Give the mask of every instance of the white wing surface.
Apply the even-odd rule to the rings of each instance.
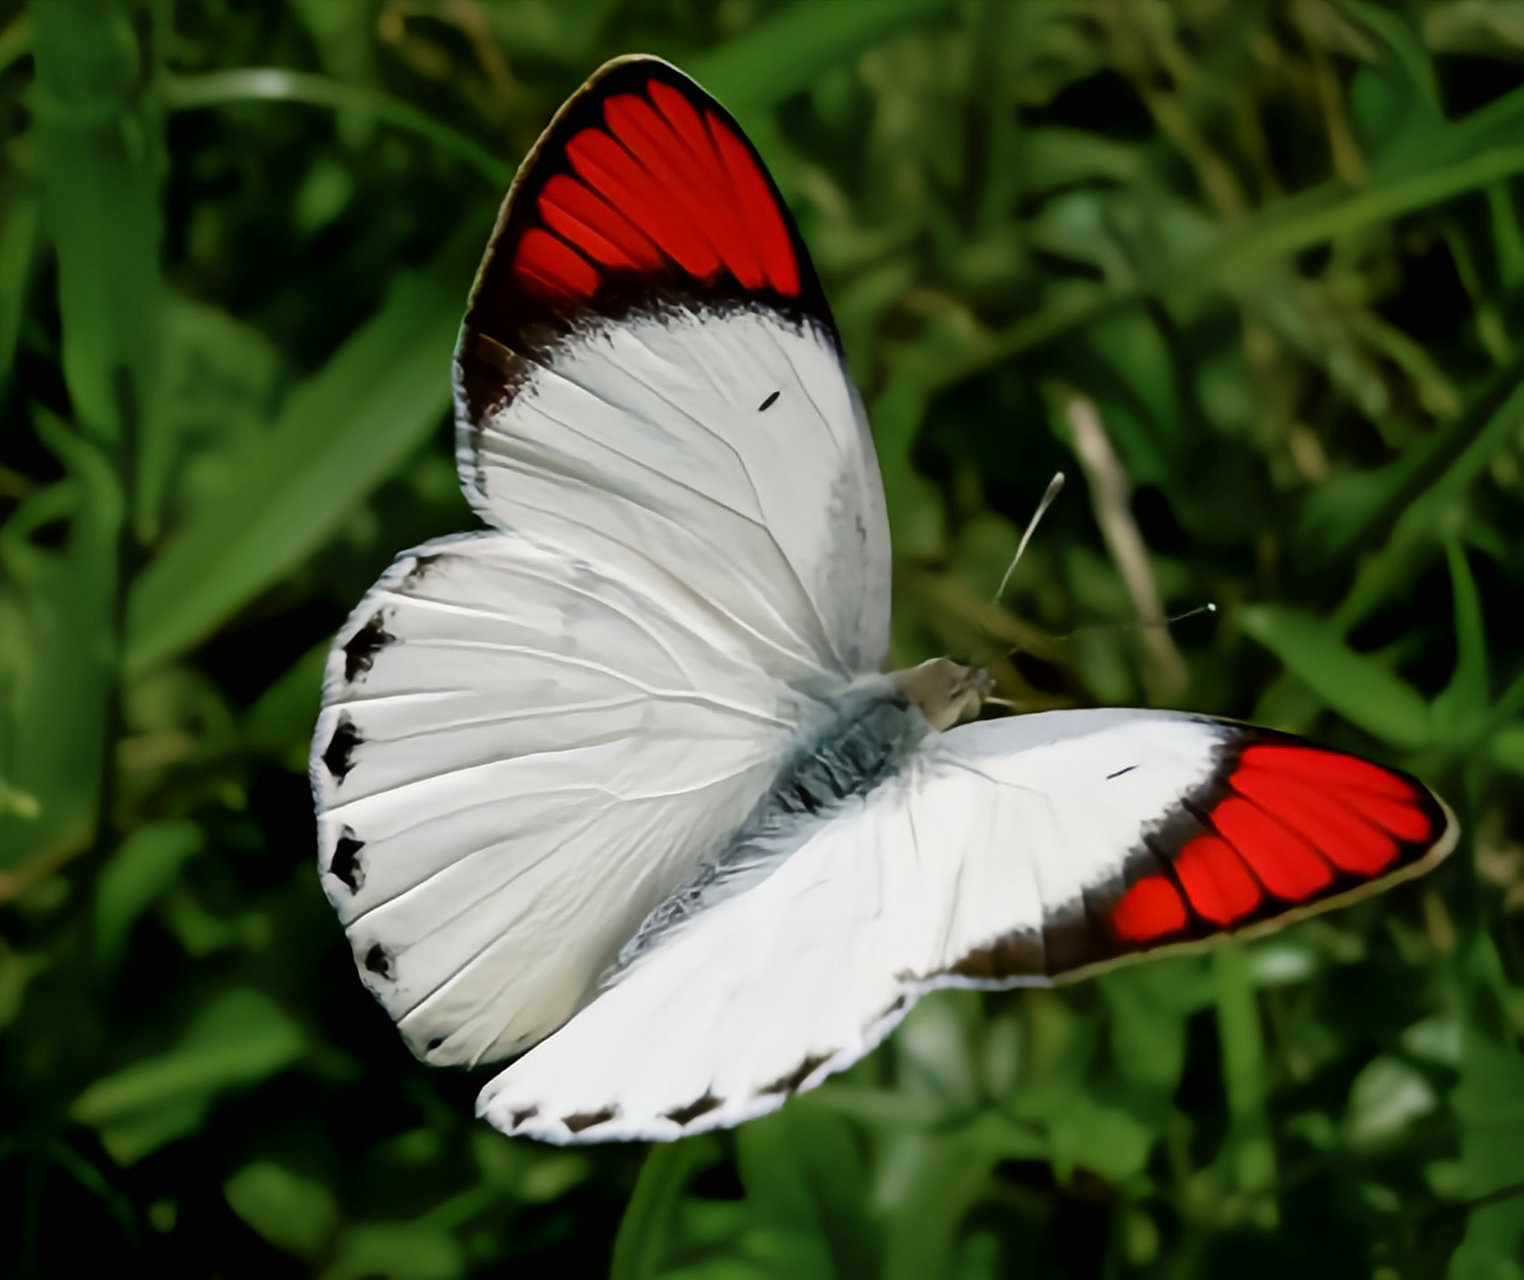
[[[562,110],[518,175],[481,268],[456,355],[461,480],[492,530],[405,554],[352,615],[331,655],[312,759],[324,887],[347,929],[360,973],[420,1056],[433,1063],[478,1063],[523,1049],[571,1017],[650,912],[721,852],[843,688],[882,661],[888,640],[888,537],[873,449],[828,310],[800,239],[757,157],[726,112],[667,64],[643,58],[610,65]]]
[[[642,956],[564,1028],[503,1071],[481,1092],[478,1111],[503,1130],[557,1142],[672,1138],[760,1115],[861,1057],[887,1033],[922,992],[945,985],[1001,986],[1049,982],[1157,948],[1205,939],[1229,929],[1271,922],[1424,869],[1454,842],[1448,815],[1421,785],[1363,761],[1221,722],[1164,713],[1090,710],[982,722],[925,738],[894,777],[808,825],[762,883],[697,913]],[[1234,814],[1240,792],[1296,794],[1315,775],[1327,800],[1322,839],[1306,815],[1248,830]],[[1280,897],[1275,867],[1305,856],[1317,862],[1321,884],[1297,897]],[[1254,893],[1226,918],[1221,884],[1235,883],[1224,849]],[[1174,896],[1175,919],[1160,892]]]
[[[474,1062],[511,1053],[562,1023],[649,910],[727,841],[770,785],[792,738],[820,710],[768,672],[768,645],[654,564],[618,567],[565,555],[504,533],[434,543],[400,559],[355,612],[331,655],[313,758],[324,887],[347,928],[361,974],[419,1054],[432,1062]]]
[[[878,669],[886,653],[889,604],[889,541],[881,486],[866,420],[842,361],[838,335],[807,255],[760,161],[725,111],[678,71],[650,58],[612,63],[563,108],[514,184],[477,283],[457,354],[459,462],[465,491],[488,522],[555,545],[576,546],[584,526],[617,530],[630,545],[670,557],[698,593],[717,598],[780,641],[786,657],[847,677]],[[695,542],[719,548],[723,557],[693,555]]]
[[[887,536],[871,440],[834,345],[812,326],[795,327],[764,311],[700,309],[610,323],[582,331],[545,352],[510,399],[465,436],[461,461],[469,493],[486,519],[554,546],[577,546],[587,527],[616,531],[625,543],[680,566],[694,592],[721,602],[776,646],[775,666],[802,681],[824,670],[845,678],[880,666],[888,638]]]

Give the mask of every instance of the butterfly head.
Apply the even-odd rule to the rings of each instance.
[[[945,658],[937,658],[896,674],[892,678],[897,689],[918,708],[934,730],[942,731],[977,716],[985,699],[994,691],[994,679],[986,669],[965,666]]]

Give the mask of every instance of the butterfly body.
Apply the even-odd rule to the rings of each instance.
[[[606,66],[558,115],[515,179],[471,297],[454,366],[460,479],[485,528],[404,553],[353,612],[331,654],[311,759],[323,885],[349,936],[360,975],[425,1062],[465,1066],[517,1056],[480,1093],[479,1112],[503,1130],[556,1142],[672,1138],[760,1115],[868,1052],[926,990],[1050,983],[1165,950],[1274,925],[1426,870],[1453,847],[1456,826],[1441,802],[1411,776],[1283,735],[1194,714],[1100,709],[976,720],[993,686],[988,673],[943,658],[888,675],[889,532],[871,436],[819,280],[762,162],[725,110],[667,63],[636,57]]]
[[[834,819],[848,806],[889,782],[906,767],[932,728],[920,710],[886,677],[872,677],[857,683],[833,703],[824,728],[799,743],[750,817],[714,858],[702,861],[693,876],[652,911],[620,954],[616,965],[600,981],[600,988],[610,985],[631,965],[687,921],[721,901],[754,886],[803,843],[810,829]]]

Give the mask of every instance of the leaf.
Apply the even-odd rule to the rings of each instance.
[[[1456,739],[1469,728],[1478,728],[1492,704],[1488,645],[1480,596],[1463,547],[1456,538],[1446,538],[1446,554],[1452,583],[1454,624],[1457,647],[1456,665],[1447,686],[1433,701],[1433,715],[1437,733]]]
[[[1507,727],[1497,732],[1492,739],[1490,749],[1492,761],[1499,767],[1524,776],[1524,725],[1515,724]]]
[[[245,741],[250,750],[277,758],[294,772],[305,772],[310,739],[319,709],[323,676],[331,644],[326,640],[305,653],[261,695],[248,712],[244,724]]]
[[[1514,1047],[1502,1045],[1473,1026],[1467,1028],[1462,1049],[1461,1080],[1451,1096],[1452,1106],[1461,1124],[1461,1182],[1472,1201],[1484,1201],[1468,1215],[1466,1235],[1453,1259],[1449,1275],[1457,1280],[1515,1280],[1524,1274],[1521,1250],[1524,1246],[1524,1199],[1517,1192],[1524,1183],[1524,1057]],[[1484,1202],[1496,1193],[1500,1198],[1490,1203]]]
[[[898,1082],[903,1092],[912,1096],[921,1095],[935,1099],[947,1115],[969,1114],[978,1104],[977,1070],[970,1044],[970,1022],[977,1020],[977,1001],[964,994],[947,991],[919,1000],[904,1019],[895,1037]]]
[[[1390,50],[1395,57],[1386,66],[1396,64],[1415,100],[1423,105],[1428,120],[1437,123],[1443,119],[1442,100],[1433,64],[1419,32],[1405,20],[1405,15],[1393,12],[1367,0],[1337,0],[1339,5],[1372,31]]]
[[[1389,1146],[1400,1139],[1413,1122],[1432,1112],[1439,1102],[1425,1075],[1409,1064],[1388,1056],[1380,1056],[1368,1063],[1351,1085],[1344,1125],[1346,1142],[1355,1150],[1370,1150]]]
[[[33,980],[50,969],[54,962],[53,957],[41,952],[19,952],[0,945],[0,1032],[11,1025],[19,1012],[27,990]]]
[[[683,1189],[697,1170],[715,1160],[714,1140],[701,1137],[677,1142],[653,1145],[648,1153],[620,1223],[614,1243],[609,1280],[647,1280],[660,1274],[673,1232],[673,1218]]]
[[[196,1018],[173,1050],[140,1060],[90,1085],[68,1109],[72,1120],[100,1129],[102,1142],[120,1164],[130,1164],[165,1143],[196,1128],[215,1097],[226,1090],[254,1085],[295,1062],[306,1051],[305,1035],[270,998],[253,989],[235,987],[222,991]]]
[[[965,1142],[956,1135],[917,1135],[899,1144],[893,1159],[900,1185],[892,1197],[881,1193],[880,1198],[887,1201],[885,1259],[882,1274],[885,1280],[915,1280],[952,1274],[959,1230],[968,1213],[982,1197],[998,1157],[994,1152]]]
[[[464,1271],[466,1263],[464,1251],[451,1234],[432,1227],[406,1223],[375,1223],[350,1227],[341,1238],[335,1260],[322,1274],[324,1280],[359,1280],[363,1277],[383,1276],[390,1280],[452,1280]]]
[[[1461,1078],[1452,1095],[1451,1104],[1462,1125],[1462,1164],[1467,1191],[1475,1199],[1524,1181],[1524,1056],[1510,1046],[1501,1044],[1473,1026],[1468,1026],[1462,1042]]]
[[[1221,1068],[1230,1119],[1229,1135],[1220,1159],[1229,1170],[1233,1186],[1247,1196],[1259,1198],[1261,1219],[1271,1218],[1276,1210],[1267,1197],[1273,1196],[1276,1182],[1276,1151],[1271,1135],[1267,1104],[1270,1083],[1259,1006],[1248,958],[1241,944],[1230,942],[1219,947],[1212,955],[1212,969],[1217,981],[1216,1013],[1221,1047]]]
[[[33,411],[39,437],[65,467],[66,479],[33,493],[0,529],[0,691],[0,871],[29,866],[28,878],[89,846],[94,837],[103,774],[108,693],[115,660],[117,540],[124,514],[124,497],[104,451],[39,407]],[[57,522],[67,522],[68,538],[62,551],[38,546],[32,535]]]
[[[63,0],[36,8],[38,131],[42,160],[44,211],[58,261],[59,303],[63,332],[62,363],[74,414],[86,434],[128,452],[156,447],[137,438],[155,422],[161,282],[158,271],[159,203],[150,131],[140,106],[138,46],[122,6],[97,0]]]
[[[1101,985],[1110,1011],[1111,1054],[1121,1074],[1153,1093],[1166,1107],[1179,1082],[1185,1059],[1186,1010],[1171,999],[1172,989],[1179,986],[1179,966],[1166,964],[1163,968],[1124,970],[1106,976]]]
[[[553,0],[540,0],[539,4],[485,5],[483,12],[496,37],[505,49],[514,49],[516,56],[550,61],[573,67],[590,67],[596,65],[599,55],[598,50],[606,41],[604,30],[607,22],[619,9],[619,0],[592,0],[572,6],[560,5]],[[307,0],[307,8],[320,11],[329,8],[322,0]]]
[[[927,410],[931,394],[925,373],[907,358],[903,359],[872,404],[871,412],[895,554],[903,558],[926,557],[939,551],[945,539],[944,516],[939,494],[913,467],[910,455]]]
[[[14,196],[9,199],[5,220],[0,226],[0,390],[5,389],[10,381],[28,288],[39,239],[39,206],[35,198]]]
[[[204,839],[200,827],[186,819],[152,822],[136,828],[127,836],[102,869],[95,886],[95,940],[98,953],[108,964],[116,959],[134,922],[175,880],[183,864],[203,847]]]
[[[183,111],[248,101],[290,102],[374,118],[423,136],[441,151],[470,163],[496,187],[507,187],[512,169],[481,145],[423,111],[368,84],[348,82],[288,68],[261,67],[168,78],[165,88],[169,104],[173,110]]]
[[[1160,1134],[1156,1126],[1139,1118],[1130,1107],[1118,1101],[1102,1100],[1092,1091],[1077,1091],[1067,1107],[1050,1117],[1048,1127],[1051,1160],[1056,1176],[1063,1179],[1072,1178],[1076,1170],[1084,1169],[1115,1182],[1125,1181],[1143,1169]]]
[[[1524,1202],[1516,1195],[1508,1199],[1476,1208],[1469,1214],[1465,1238],[1451,1259],[1447,1275],[1450,1280],[1524,1280],[1524,1263],[1519,1262],[1524,1253]]]
[[[1470,120],[1436,131],[1432,147],[1376,173],[1365,187],[1351,194],[1337,181],[1290,198],[1235,228],[1210,249],[1178,265],[1175,271],[1150,277],[1159,290],[1187,296],[1223,287],[1247,287],[1267,265],[1287,258],[1314,245],[1443,201],[1524,171],[1524,145],[1500,127],[1502,112],[1480,128]],[[1524,90],[1518,90],[1493,104],[1507,103],[1512,111],[1524,110]]]
[[[316,374],[290,394],[274,426],[228,462],[226,483],[205,501],[134,583],[129,603],[125,666],[134,675],[202,640],[269,585],[320,547],[347,518],[354,504],[367,495],[438,422],[450,404],[450,355],[482,233],[474,221],[429,269],[399,277],[380,311]]]
[[[1354,622],[1415,571],[1414,547],[1438,532],[1436,517],[1459,498],[1499,451],[1509,445],[1524,410],[1524,357],[1497,371],[1471,398],[1463,411],[1381,468],[1338,473],[1311,495],[1299,520],[1298,538],[1312,558],[1327,561],[1344,556],[1390,521],[1405,526],[1402,544],[1383,546],[1362,573],[1353,596],[1340,607],[1339,617]],[[1429,508],[1416,518],[1404,514],[1418,502],[1426,502]]]
[[[750,1220],[769,1230],[822,1242],[829,1251],[830,1274],[845,1280],[879,1275],[877,1233],[864,1212],[867,1186],[862,1158],[850,1127],[842,1118],[815,1107],[807,1098],[746,1126],[737,1137],[737,1165],[747,1195]]]
[[[1183,411],[1179,402],[1171,354],[1152,315],[1134,309],[1097,323],[1085,335],[1100,371],[1109,367],[1113,377],[1096,376],[1092,388],[1108,432],[1121,454],[1128,477],[1135,484],[1161,484],[1168,472],[1168,459],[1174,455],[1181,442]]]
[[[215,306],[169,291],[162,300],[160,386],[162,392],[145,427],[137,474],[144,540],[159,539],[161,515],[173,523],[185,506],[203,499],[206,489],[214,486],[240,448],[265,431],[281,374],[281,359],[273,344],[260,332]],[[165,514],[166,499],[172,508]]]
[[[1464,517],[1466,492],[1496,454],[1508,447],[1524,419],[1524,386],[1511,379],[1508,394],[1461,453],[1425,491],[1406,506],[1378,554],[1363,569],[1353,589],[1336,614],[1340,624],[1347,628],[1385,600],[1397,586],[1413,578],[1421,552],[1455,530]],[[1509,370],[1524,380],[1524,361],[1519,362]]]
[[[899,27],[947,10],[947,0],[877,0],[872,4],[798,5],[782,10],[741,37],[687,63],[687,72],[745,121],[752,110],[775,106],[808,87],[832,64],[847,57]]]
[[[1417,750],[1430,742],[1429,709],[1417,692],[1375,660],[1352,651],[1328,625],[1305,613],[1279,606],[1259,605],[1241,609],[1237,616],[1244,631],[1277,656],[1286,667],[1306,683],[1323,702],[1353,724],[1400,749]]]
[[[318,1254],[337,1228],[340,1213],[331,1191],[324,1184],[299,1175],[274,1161],[258,1160],[241,1168],[224,1183],[224,1196],[237,1215],[267,1241],[291,1255],[310,1261]]]
[[[1351,193],[1340,181],[1326,182],[1239,221],[1199,250],[1192,245],[1197,235],[1185,237],[1185,250],[1150,254],[1150,270],[1136,282],[1066,294],[979,345],[970,347],[955,375],[949,368],[949,382],[962,380],[1126,306],[1157,296],[1193,303],[1224,291],[1241,292],[1257,288],[1264,273],[1305,250],[1483,187],[1524,171],[1524,144],[1507,134],[1513,116],[1524,111],[1523,88],[1502,97],[1485,109],[1436,133],[1433,148],[1406,166],[1379,171],[1363,188]]]
[[[1101,136],[1089,130],[1061,127],[1027,127],[1020,131],[1015,141],[1028,188],[1033,194],[1098,179],[1117,183],[1136,182],[1147,174],[1142,148]]]

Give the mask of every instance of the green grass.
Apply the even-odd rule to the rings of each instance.
[[[1347,1277],[1524,1280],[1524,31],[1510,0],[459,0],[455,1],[7,0],[0,4],[0,404],[0,1268],[23,1275],[77,1274],[102,1251],[170,1275],[762,1277]],[[894,663],[945,653],[988,664],[1022,707],[1153,702],[1257,719],[1415,770],[1445,795],[1465,824],[1460,851],[1432,877],[1254,944],[1138,967],[1059,992],[930,997],[871,1058],[769,1119],[669,1147],[558,1151],[506,1139],[470,1119],[476,1078],[420,1068],[362,987],[317,881],[304,763],[326,639],[395,552],[470,523],[451,465],[448,358],[470,279],[505,182],[554,109],[604,58],[637,49],[672,57],[734,109],[770,163],[816,257],[875,427],[897,546]],[[989,603],[1025,522],[1057,469],[1072,478],[997,608]]]

